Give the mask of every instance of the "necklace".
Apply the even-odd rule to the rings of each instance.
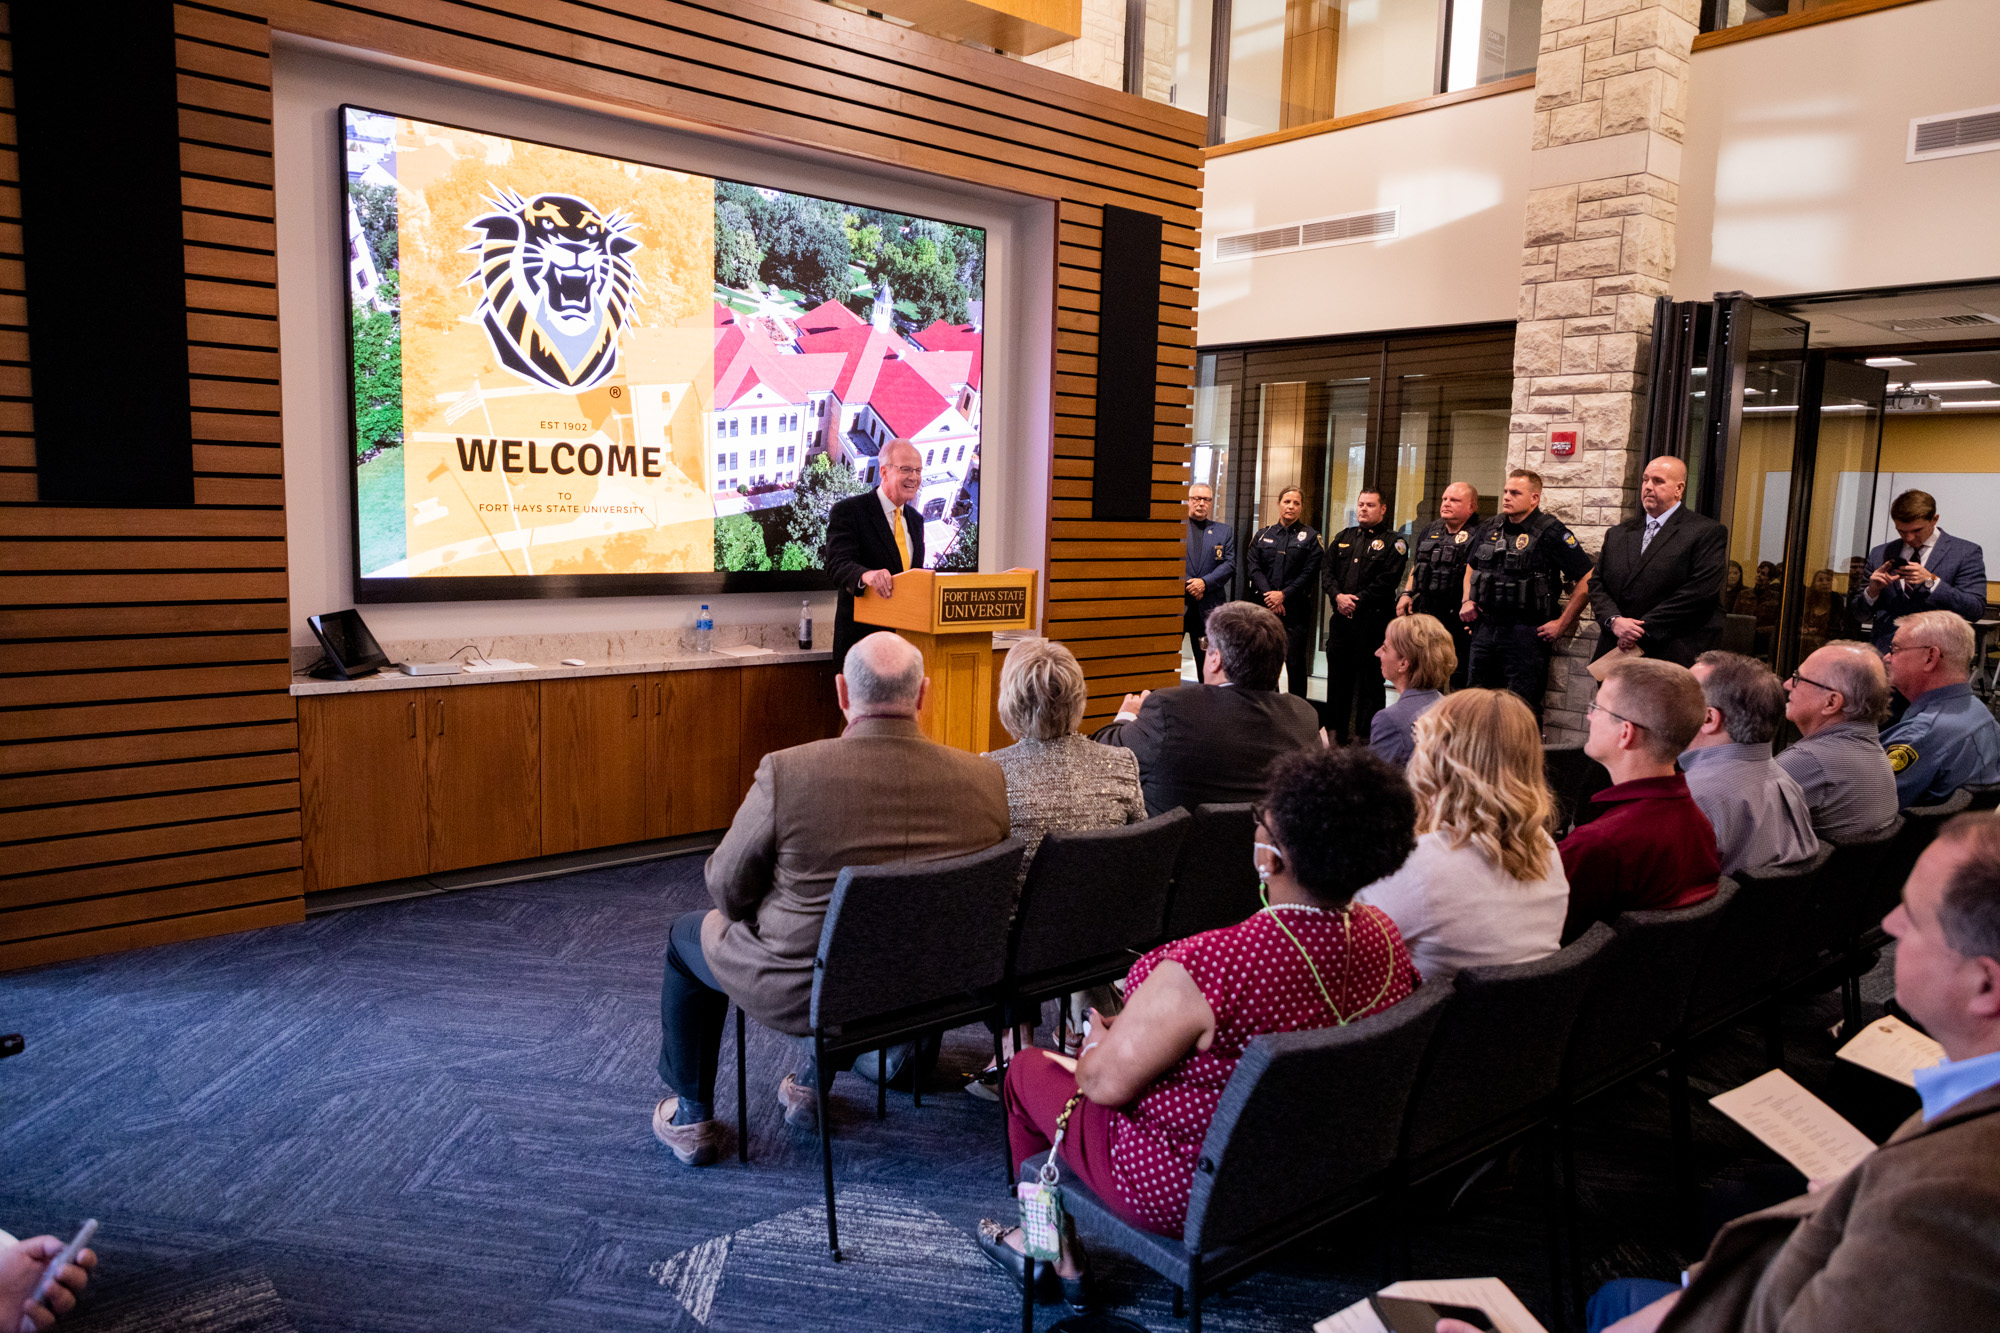
[[[1306,964],[1316,987],[1338,1026],[1345,1027],[1352,1019],[1342,1012],[1327,990],[1316,964],[1309,953],[1278,914],[1279,908],[1295,908],[1324,913],[1330,910],[1305,904],[1270,904],[1266,887],[1260,885],[1260,896],[1263,900],[1262,910],[1287,938]],[[1351,978],[1354,962],[1352,939],[1352,903],[1338,911],[1344,928],[1342,987],[1344,991]],[[1380,988],[1372,999],[1357,1012],[1365,1013],[1373,1009],[1386,993],[1393,980],[1395,972],[1393,956]]]

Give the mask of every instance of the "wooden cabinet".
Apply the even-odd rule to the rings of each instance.
[[[642,840],[648,837],[648,751],[652,720],[641,706],[656,676],[636,674],[542,681],[542,733],[541,756],[542,853],[546,855]]]
[[[765,753],[840,734],[844,722],[836,700],[833,679],[836,673],[834,664],[828,662],[746,667],[742,672],[740,723],[738,801],[752,786],[757,766]]]
[[[424,689],[425,781],[429,869],[432,873],[503,861],[531,858],[542,854],[540,692],[534,683],[499,682],[470,687]]]
[[[743,671],[723,669],[665,672],[653,678],[651,704],[653,721],[648,769],[652,786],[648,830],[650,837],[671,837],[723,828],[731,822],[738,804]]]
[[[428,869],[422,727],[423,691],[403,690],[308,697],[298,700],[306,892],[423,875]]]

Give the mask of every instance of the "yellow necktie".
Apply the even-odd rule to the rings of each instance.
[[[911,552],[901,506],[896,506],[893,512],[893,533],[901,560],[903,570],[907,571],[911,566]]]

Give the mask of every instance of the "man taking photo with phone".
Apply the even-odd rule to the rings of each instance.
[[[1983,551],[1978,544],[1941,531],[1934,497],[1914,488],[1898,495],[1890,506],[1890,517],[1900,539],[1875,546],[1868,557],[1866,583],[1850,589],[1849,606],[1855,621],[1866,628],[1877,650],[1886,649],[1893,638],[1896,621],[1903,616],[1924,611],[1949,610],[1973,622],[1985,615],[1986,579]]]

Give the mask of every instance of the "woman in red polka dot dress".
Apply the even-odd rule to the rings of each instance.
[[[1060,1164],[1127,1220],[1155,1233],[1178,1238],[1184,1225],[1196,1160],[1224,1088],[1251,1039],[1260,1034],[1337,1026],[1385,1009],[1410,994],[1420,980],[1394,923],[1381,910],[1351,903],[1355,892],[1398,869],[1414,846],[1415,802],[1401,772],[1362,749],[1303,751],[1275,761],[1258,817],[1254,855],[1269,905],[1246,921],[1162,946],[1139,960],[1127,975],[1127,1006],[1114,1022],[1097,1015],[1081,1056],[1073,1061],[1040,1048],[1025,1051],[1010,1064],[1003,1089],[1014,1160],[1047,1155],[1064,1108],[1075,1101],[1058,1153]],[[1019,1281],[1023,1270],[1018,1230],[989,1220],[980,1225],[981,1248]],[[1067,1253],[1055,1267],[1073,1304],[1083,1299],[1080,1253]]]

